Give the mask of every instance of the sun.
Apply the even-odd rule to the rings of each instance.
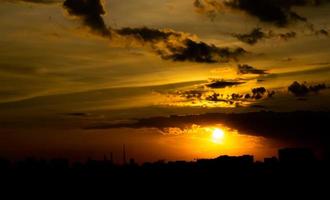
[[[224,139],[225,135],[224,131],[218,128],[216,128],[213,130],[212,137],[213,141],[218,142],[220,142]]]

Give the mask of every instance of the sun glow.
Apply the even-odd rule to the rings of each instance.
[[[263,138],[244,134],[235,129],[229,127],[223,124],[199,125],[195,124],[190,127],[184,128],[171,128],[163,129],[161,133],[167,137],[162,138],[161,144],[171,145],[177,151],[184,152],[184,153],[193,157],[204,158],[212,158],[216,157],[220,155],[236,155],[251,154],[255,155],[260,158],[265,157],[265,151],[260,152],[260,149],[264,148],[266,144],[266,140]],[[275,149],[268,149],[267,155],[271,152]]]
[[[216,128],[215,128],[212,133],[212,138],[214,142],[218,143],[222,143],[225,137],[225,133],[222,129]]]

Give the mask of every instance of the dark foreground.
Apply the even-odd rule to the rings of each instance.
[[[281,191],[291,191],[295,190],[300,193],[310,191],[315,188],[320,191],[327,191],[330,174],[329,162],[326,160],[317,160],[309,149],[281,149],[278,158],[267,158],[262,162],[255,162],[253,156],[248,155],[237,157],[223,156],[213,159],[204,159],[191,162],[180,161],[172,162],[164,162],[146,163],[142,165],[138,165],[132,160],[124,165],[114,165],[111,160],[104,159],[102,161],[90,160],[84,163],[77,162],[71,164],[65,159],[42,160],[31,158],[22,161],[12,162],[4,159],[0,160],[0,178],[2,186],[1,189],[8,188],[12,189],[23,188],[28,189],[31,193],[31,187],[38,191],[40,188],[61,190],[66,189],[70,191],[79,188],[81,193],[85,190],[102,189],[103,192],[111,193],[123,190],[127,192],[134,190],[143,191],[148,193],[156,191],[166,193],[173,191],[182,191],[187,187],[191,193],[202,191],[211,193],[221,191],[227,188],[234,189],[241,192],[241,188],[256,192],[260,190],[269,190],[275,193]]]

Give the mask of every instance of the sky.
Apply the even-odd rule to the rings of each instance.
[[[259,134],[256,128],[252,133],[247,130],[226,126],[226,119],[202,125],[191,122],[182,127],[171,123],[169,127],[159,127],[155,125],[131,126],[142,119],[152,121],[153,117],[188,116],[194,115],[201,118],[207,113],[243,113],[265,111],[290,113],[299,110],[315,112],[329,111],[330,93],[330,48],[330,2],[326,0],[286,0],[179,0],[124,0],[0,0],[0,89],[0,155],[11,157],[38,156],[65,156],[77,159],[89,157],[99,157],[116,151],[119,160],[122,145],[126,144],[129,153],[139,161],[163,159],[193,159],[199,157],[210,157],[222,154],[255,154],[260,158],[274,154],[279,146],[290,145],[275,135]],[[228,138],[236,138],[236,144],[229,142],[221,144],[213,141],[212,132],[219,128],[226,130]]]

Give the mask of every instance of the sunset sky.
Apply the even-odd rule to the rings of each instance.
[[[177,115],[182,117],[194,115],[203,118],[205,113],[242,113],[263,111],[288,112],[299,110],[319,112],[330,110],[330,0],[133,0],[0,0],[0,78],[1,82],[0,93],[0,155],[17,158],[27,156],[58,156],[82,159],[89,157],[100,157],[113,151],[120,163],[122,145],[126,144],[129,156],[141,161],[164,159],[194,159],[200,157],[212,157],[222,154],[255,154],[258,158],[273,155],[278,147],[288,145],[277,138],[229,126],[223,121],[198,124],[181,125],[161,126],[153,125],[154,117],[166,118]],[[217,128],[227,133],[228,142],[218,142],[211,136]],[[151,121],[139,126],[141,119]]]

